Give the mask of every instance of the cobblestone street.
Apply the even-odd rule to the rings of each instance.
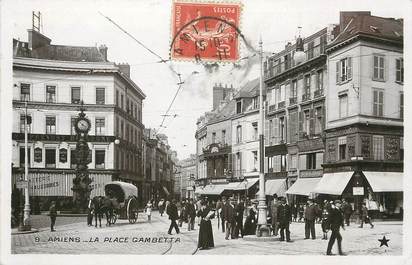
[[[129,224],[127,220],[119,220],[114,226],[105,227],[106,220],[102,220],[102,228],[88,227],[85,218],[73,217],[58,217],[57,221],[56,232],[50,232],[48,226],[48,216],[34,216],[35,223],[40,225],[39,233],[12,235],[12,253],[17,254],[23,253],[78,254],[177,254],[216,255],[224,254],[291,255],[324,255],[327,247],[327,240],[322,240],[320,225],[316,224],[317,240],[304,240],[304,223],[291,223],[291,238],[293,242],[289,243],[277,241],[267,242],[257,242],[240,239],[234,240],[225,240],[222,231],[217,229],[217,219],[213,220],[215,248],[208,250],[197,250],[197,242],[198,230],[188,232],[186,228],[188,224],[184,224],[180,234],[167,235],[169,222],[167,214],[162,217],[155,211],[152,216],[152,222],[148,223],[145,214],[140,214],[136,224]],[[402,222],[377,222],[374,229],[370,229],[368,225],[361,229],[354,223],[341,232],[343,239],[343,250],[348,255],[402,255]],[[388,242],[389,247],[381,246],[379,240],[384,236],[391,241]],[[333,252],[337,254],[336,245]],[[71,218],[73,223],[67,224]]]

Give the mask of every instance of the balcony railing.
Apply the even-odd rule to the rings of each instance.
[[[285,107],[286,103],[287,102],[283,101],[278,103],[278,108],[280,109]]]
[[[323,96],[323,89],[319,89],[315,91],[314,92],[314,98],[317,98]]]
[[[297,104],[297,97],[293,97],[289,98],[289,104],[292,105]]]
[[[310,100],[310,94],[303,94],[302,97],[302,102],[309,100]]]

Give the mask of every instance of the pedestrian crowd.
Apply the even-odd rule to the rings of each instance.
[[[152,211],[156,206],[161,217],[166,213],[170,221],[168,235],[172,234],[173,228],[178,235],[185,224],[187,231],[195,230],[195,223],[199,228],[198,249],[208,249],[214,247],[213,233],[211,219],[217,218],[217,229],[224,233],[225,240],[232,240],[249,235],[256,235],[258,220],[257,201],[247,199],[230,197],[223,196],[220,200],[212,201],[207,198],[196,200],[192,198],[182,200],[178,202],[174,199],[170,200],[161,199],[157,204],[152,200],[148,201],[144,209],[150,224]],[[342,248],[342,237],[340,233],[340,229],[350,225],[350,220],[353,213],[352,205],[345,200],[325,201],[318,203],[311,199],[304,203],[288,204],[285,197],[279,197],[275,196],[268,206],[268,222],[274,237],[279,236],[280,241],[292,242],[290,228],[291,222],[304,222],[304,239],[316,240],[316,224],[320,224],[322,231],[322,240],[328,240],[328,233],[331,231],[327,248],[326,255],[332,255],[332,248],[336,240],[339,255],[344,255]],[[363,224],[369,224],[371,228],[375,228],[365,203],[363,201],[359,217],[361,222],[359,228],[363,228]],[[49,211],[51,223],[51,231],[55,231],[55,224],[57,215],[56,204],[52,201]],[[89,200],[88,209],[87,224],[91,227],[93,210],[91,202]]]

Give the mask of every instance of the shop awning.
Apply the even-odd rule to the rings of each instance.
[[[220,195],[224,190],[227,185],[228,184],[208,184],[210,185],[206,185],[201,192],[197,193],[199,194],[204,195]]]
[[[286,180],[284,179],[272,179],[270,180],[266,180],[265,185],[265,194],[268,195],[273,196],[275,193],[278,197],[283,196],[284,196],[286,191]]]
[[[372,188],[373,192],[402,192],[403,190],[403,177],[404,173],[402,172],[379,172],[367,171],[363,171],[363,173],[368,181]]]
[[[314,193],[315,188],[321,180],[321,178],[298,178],[294,184],[286,191],[286,194],[292,194],[299,195],[308,196],[311,194],[309,193]]]
[[[259,178],[253,178],[249,179],[246,179],[240,183],[238,182],[236,187],[232,190],[244,190],[249,189],[258,182]]]
[[[341,195],[346,187],[354,172],[350,171],[348,172],[343,172],[329,173],[323,174],[323,176],[314,190],[315,193],[326,194],[337,195]]]

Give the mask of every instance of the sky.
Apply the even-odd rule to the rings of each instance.
[[[212,88],[215,83],[233,84],[236,89],[251,79],[258,77],[259,69],[256,60],[242,60],[241,68],[234,70],[231,64],[219,64],[218,68],[210,71],[201,64],[186,62],[156,63],[160,60],[149,52],[103,17],[100,13],[110,18],[141,42],[165,59],[169,57],[169,47],[171,39],[171,13],[172,0],[96,1],[30,1],[17,0],[8,2],[9,17],[13,20],[13,38],[18,38],[23,41],[27,41],[27,29],[31,28],[31,11],[41,11],[43,20],[43,28],[42,33],[52,39],[52,44],[83,46],[98,46],[104,43],[108,48],[108,60],[117,63],[129,63],[131,67],[131,77],[147,96],[143,106],[143,122],[146,127],[155,128],[169,137],[169,144],[173,150],[177,151],[179,159],[183,159],[196,152],[195,132],[197,119],[207,111],[212,110]],[[371,11],[372,15],[398,18],[405,17],[404,1],[391,0],[349,1],[314,0],[310,1],[286,0],[265,1],[261,0],[242,0],[243,7],[240,29],[250,43],[257,48],[259,37],[262,36],[264,51],[269,53],[281,51],[288,41],[293,43],[301,26],[301,35],[305,37],[331,24],[339,23],[339,11]],[[169,68],[171,67],[180,73],[184,83],[169,113],[171,116],[165,118],[164,127],[159,127],[177,89],[178,78]],[[252,52],[242,45],[240,57],[251,56]],[[192,74],[195,70],[199,74]]]

